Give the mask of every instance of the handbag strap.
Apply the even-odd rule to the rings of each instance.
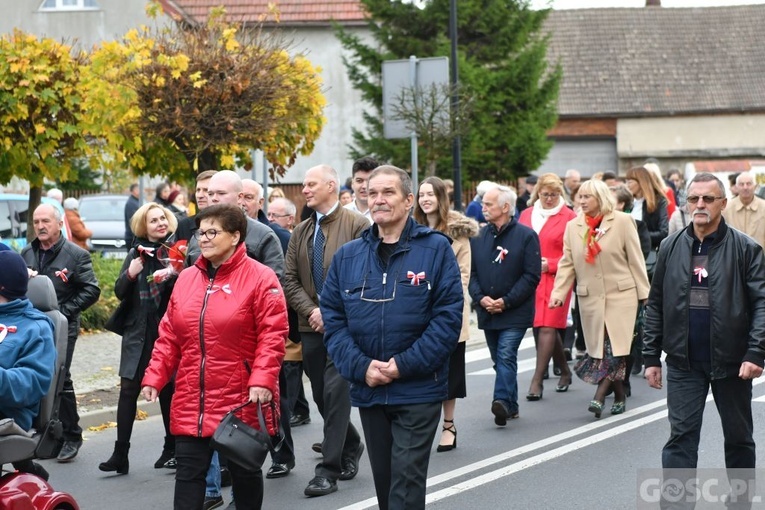
[[[269,449],[272,455],[280,450],[284,441],[285,435],[284,430],[279,419],[278,424],[278,430],[277,432],[280,438],[277,445],[273,447],[272,442],[269,442]],[[266,425],[266,421],[262,410],[263,406],[262,402],[258,402],[257,411],[260,430],[261,430],[268,434],[268,430]],[[227,414],[234,414],[254,402],[249,400],[241,405],[230,410]],[[276,406],[272,399],[269,403],[272,409],[272,415],[276,417]]]

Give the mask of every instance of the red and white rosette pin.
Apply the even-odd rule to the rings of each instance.
[[[695,267],[694,270],[694,275],[698,277],[698,282],[701,283],[703,278],[707,278],[708,277],[708,273],[705,267]]]
[[[407,277],[410,281],[411,285],[416,286],[420,285],[420,281],[425,279],[427,275],[423,272],[416,273],[412,271],[408,271],[407,273]]]
[[[55,272],[55,276],[61,278],[61,279],[64,283],[68,283],[68,278],[67,273],[68,275],[68,269],[66,268],[61,269],[63,270],[57,271]]]
[[[18,330],[16,326],[7,326],[3,324],[0,324],[0,344],[4,340],[8,333],[14,333]]]
[[[508,253],[508,250],[498,245],[497,249],[499,252],[493,262],[496,263],[502,263]]]

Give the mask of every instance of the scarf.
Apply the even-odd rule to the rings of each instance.
[[[538,234],[539,234],[549,218],[559,213],[562,208],[566,203],[562,196],[561,196],[557,205],[551,209],[544,209],[542,206],[542,201],[538,200],[534,203],[531,215],[531,221],[533,230]]]
[[[165,268],[165,264],[160,259],[164,257],[162,253],[167,251],[162,244],[168,241],[167,239],[157,242],[152,242],[143,238],[135,238],[134,248],[138,251],[138,245],[149,249],[153,249],[153,257],[143,253],[144,270],[137,276],[137,281],[139,293],[139,299],[142,306],[148,307],[149,310],[158,310],[162,299],[162,292],[166,286],[166,282],[157,283],[150,279],[154,272]],[[140,251],[137,256],[141,256]]]
[[[601,252],[601,248],[597,241],[597,230],[602,222],[603,216],[602,214],[595,217],[591,217],[585,214],[585,220],[588,227],[588,230],[585,236],[586,253],[585,254],[585,261],[590,264],[595,264],[595,257]]]

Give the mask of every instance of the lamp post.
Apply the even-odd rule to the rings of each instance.
[[[451,118],[453,131],[457,131],[457,116],[459,111],[458,76],[457,45],[457,0],[450,0],[450,9],[449,28],[451,47],[451,64],[450,81],[452,93],[451,98]],[[459,211],[462,210],[462,190],[461,167],[461,137],[457,134],[453,140],[452,146],[453,166],[454,196],[454,208]]]

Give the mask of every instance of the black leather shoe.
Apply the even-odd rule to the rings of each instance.
[[[224,503],[222,496],[216,497],[205,497],[203,506],[203,510],[211,510],[222,507]]]
[[[311,420],[310,416],[306,415],[293,415],[290,419],[290,427],[296,427],[301,425],[310,424]]]
[[[288,475],[295,466],[294,460],[285,464],[273,462],[271,466],[266,475],[266,478],[271,479],[284,477]]]
[[[322,454],[322,443],[313,443],[311,448],[312,448],[313,451],[319,454]]]
[[[345,481],[353,479],[357,475],[359,467],[359,462],[364,450],[364,444],[360,442],[358,449],[353,457],[349,457],[342,460],[342,470],[339,479]]]
[[[77,441],[65,441],[57,457],[57,461],[60,463],[67,463],[72,461],[77,455],[82,445],[82,440]]]
[[[304,491],[305,496],[315,497],[327,495],[337,491],[337,483],[324,477],[316,476],[309,483]]]
[[[491,411],[495,418],[494,420],[496,425],[501,426],[506,426],[507,420],[510,416],[510,412],[506,405],[502,401],[498,400],[494,400],[491,407]]]

